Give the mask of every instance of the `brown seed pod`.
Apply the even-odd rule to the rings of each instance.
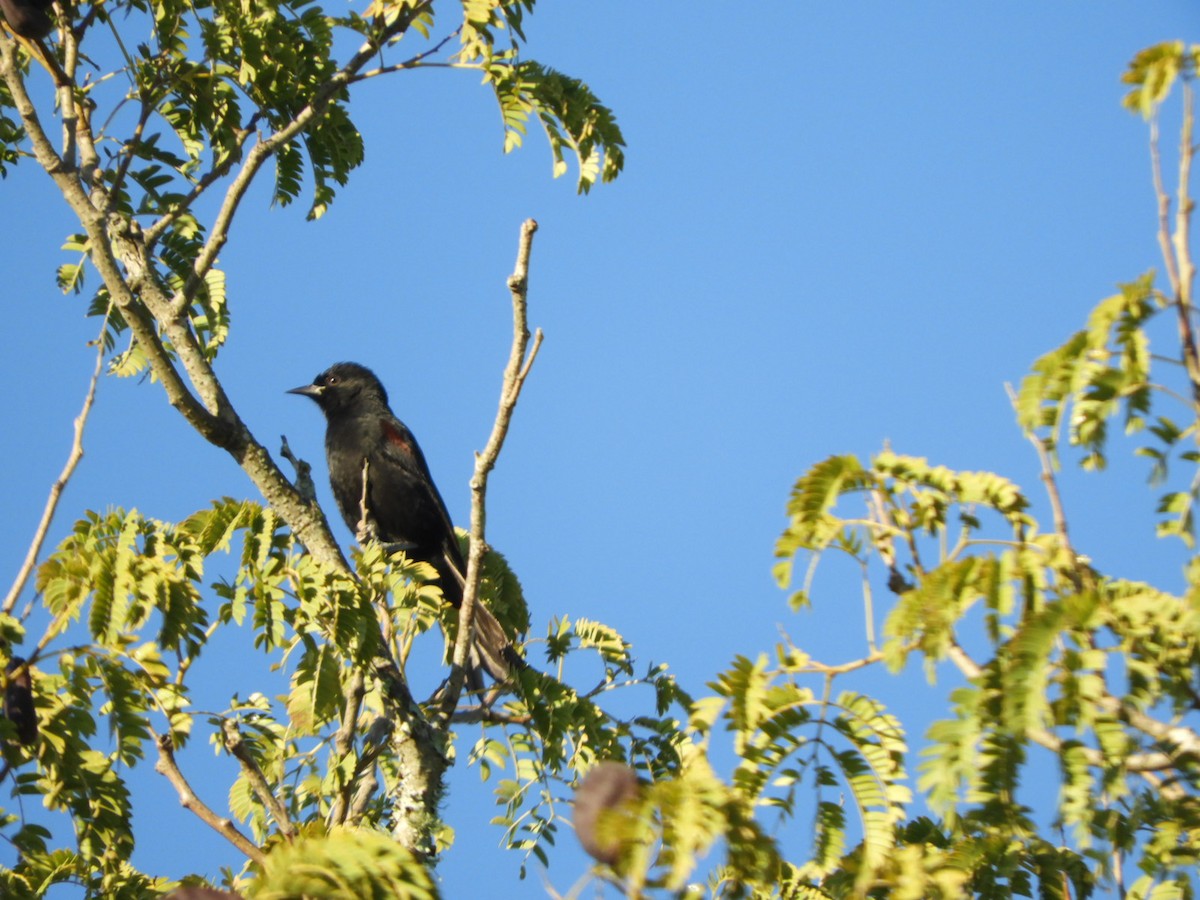
[[[243,900],[242,895],[205,887],[188,886],[180,888],[165,897],[164,900]]]
[[[574,801],[573,824],[578,838],[585,851],[600,862],[613,865],[619,857],[621,848],[620,843],[596,828],[602,814],[638,799],[640,784],[636,774],[630,767],[622,763],[609,761],[600,763],[590,770],[576,790]]]
[[[12,657],[6,666],[7,678],[4,699],[4,714],[15,726],[19,743],[28,747],[35,743],[38,735],[38,724],[34,705],[29,667],[21,657]]]

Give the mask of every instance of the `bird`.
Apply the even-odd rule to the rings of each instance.
[[[287,391],[314,400],[327,419],[325,445],[331,488],[341,516],[358,540],[373,538],[404,550],[409,559],[429,563],[436,571],[444,598],[455,608],[461,608],[466,567],[452,521],[413,432],[391,411],[385,386],[370,369],[354,362],[338,362],[316,376],[312,383]],[[508,678],[513,669],[525,667],[496,617],[481,602],[474,607],[474,625],[467,667],[467,684],[474,690],[482,690],[481,670],[500,683]]]
[[[54,26],[47,12],[52,7],[52,0],[0,0],[0,12],[13,32],[29,40],[36,40],[46,37]]]

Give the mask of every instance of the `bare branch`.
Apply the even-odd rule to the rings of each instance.
[[[514,726],[526,726],[533,720],[531,715],[511,715],[500,712],[489,706],[481,704],[455,710],[451,717],[451,721],[455,723],[481,723],[498,724]]]
[[[364,457],[362,470],[361,487],[359,502],[359,517],[355,531],[355,536],[360,546],[364,546],[373,541],[377,540],[378,530],[369,507],[370,479],[370,472],[369,459]]]
[[[1193,138],[1194,122],[1194,93],[1190,80],[1184,79],[1183,84],[1183,117],[1181,136],[1174,244],[1174,254],[1177,271],[1176,304],[1179,321],[1178,325],[1183,357],[1190,380],[1195,404],[1200,408],[1200,355],[1191,322],[1192,296],[1195,268],[1191,258],[1190,241],[1190,222],[1193,206],[1189,193],[1190,173],[1194,150]]]
[[[311,502],[316,502],[316,493],[315,486],[312,476],[312,469],[311,464],[295,455],[289,446],[286,436],[281,436],[281,444],[280,455],[292,465],[296,472],[295,485],[298,492],[303,498]]]
[[[56,512],[61,496],[83,456],[83,433],[94,402],[98,381],[103,368],[104,352],[104,335],[112,308],[112,303],[105,315],[96,342],[97,350],[95,363],[81,411],[74,421],[74,437],[66,463],[51,487],[48,499],[23,563],[0,609],[3,614],[11,614],[35,565]]]
[[[175,788],[179,796],[181,805],[198,816],[202,821],[226,839],[249,858],[261,865],[265,860],[265,853],[237,829],[229,818],[219,816],[196,795],[181,772],[175,759],[173,743],[169,735],[154,735],[159,757],[154,770],[166,777]]]
[[[1179,294],[1179,274],[1170,237],[1170,198],[1165,188],[1162,174],[1161,155],[1159,149],[1159,135],[1157,115],[1150,122],[1150,148],[1153,184],[1157,201],[1158,221],[1158,239],[1171,287],[1171,294],[1176,298]]]
[[[1150,121],[1150,148],[1153,184],[1157,202],[1158,218],[1157,238],[1170,284],[1171,299],[1176,309],[1182,357],[1192,388],[1192,404],[1200,408],[1200,357],[1190,319],[1192,286],[1194,274],[1189,245],[1189,225],[1192,208],[1188,184],[1193,153],[1192,137],[1194,120],[1193,90],[1185,79],[1183,90],[1183,119],[1179,166],[1179,181],[1174,235],[1171,228],[1171,199],[1165,187],[1162,171],[1157,116]]]
[[[884,660],[884,653],[880,650],[872,650],[869,654],[861,658],[838,664],[825,664],[814,660],[810,660],[796,670],[799,673],[813,673],[831,677],[844,674],[874,665]]]
[[[139,115],[132,137],[126,143],[114,177],[105,210],[111,212],[114,198],[118,197],[123,186],[129,167],[135,157],[134,150],[140,143],[146,126],[154,110],[153,105],[144,99],[141,103]]]
[[[515,267],[507,282],[510,292],[513,311],[513,342],[505,370],[498,410],[490,436],[483,451],[476,455],[474,474],[471,481],[472,501],[470,528],[470,547],[449,684],[440,701],[440,717],[444,725],[448,721],[462,690],[485,548],[487,481],[502,449],[521,390],[541,344],[542,334],[540,328],[534,336],[531,348],[527,316],[528,269],[533,237],[538,227],[535,220],[529,218],[521,226]]]

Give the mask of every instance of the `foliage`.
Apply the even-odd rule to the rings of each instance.
[[[931,727],[916,786],[937,818],[896,823],[887,854],[873,854],[872,834],[863,827],[859,844],[823,873],[799,867],[788,876],[830,896],[865,890],[877,895],[1087,896],[1103,885],[1129,896],[1190,896],[1200,847],[1200,738],[1195,674],[1200,666],[1200,563],[1193,557],[1185,569],[1187,588],[1179,595],[1100,573],[1071,544],[1056,475],[1063,446],[1080,449],[1083,469],[1103,469],[1110,451],[1109,421],[1120,418],[1127,434],[1147,433],[1153,440],[1135,451],[1151,461],[1151,483],[1160,487],[1158,535],[1193,547],[1200,375],[1191,325],[1191,263],[1187,237],[1192,116],[1191,78],[1200,48],[1167,43],[1138,54],[1124,80],[1133,86],[1125,105],[1154,120],[1174,84],[1183,81],[1184,106],[1178,215],[1173,235],[1164,215],[1160,242],[1166,249],[1168,285],[1161,289],[1150,272],[1095,307],[1085,328],[1036,361],[1013,401],[1018,421],[1040,458],[1053,522],[1046,528],[1032,515],[1033,503],[1015,484],[993,473],[957,472],[884,449],[865,465],[853,456],[831,457],[799,479],[789,504],[790,524],[778,542],[779,578],[788,584],[797,552],[812,558],[797,602],[810,604],[815,566],[826,552],[840,552],[885,575],[895,597],[878,647],[868,629],[869,655],[853,664],[827,668],[805,660],[798,670],[833,677],[880,661],[897,670],[916,654],[933,677],[935,662],[948,661],[962,674],[945,717]],[[1019,795],[1040,747],[1058,761],[1059,785],[1053,839]],[[1174,358],[1150,353],[1154,324],[1163,315],[1175,319],[1179,344]],[[1152,148],[1160,200],[1165,203],[1156,139]],[[821,858],[822,817],[818,814],[816,859]],[[845,843],[847,828],[836,820],[835,839]],[[863,589],[871,617],[869,577]]]
[[[429,874],[413,856],[385,835],[367,831],[338,829],[328,834],[307,835],[287,844],[282,844],[267,858],[262,871],[249,888],[256,900],[287,900],[291,898],[313,896],[337,900],[435,900],[438,892]]]
[[[426,699],[414,698],[407,670],[416,648],[457,627],[426,565],[372,543],[345,560],[302,482],[290,483],[238,417],[212,366],[231,329],[230,293],[215,260],[249,184],[273,160],[272,202],[284,207],[306,196],[309,218],[320,217],[366,153],[348,103],[359,81],[435,65],[477,71],[498,99],[507,150],[520,145],[532,120],[544,129],[558,176],[574,154],[581,193],[621,171],[624,141],[613,117],[584,83],[521,55],[534,0],[384,0],[335,16],[310,0],[122,0],[61,8],[52,57],[0,35],[0,174],[35,157],[80,220],[57,278],[64,292],[80,293],[97,277],[87,308],[105,323],[97,351],[115,375],[148,372],[198,433],[242,464],[266,502],[226,498],[176,523],[121,509],[88,513],[38,567],[30,608],[0,610],[2,656],[26,658],[36,700],[38,739],[24,744],[12,720],[0,719],[5,778],[54,813],[50,827],[0,809],[0,833],[18,856],[0,875],[3,896],[43,897],[65,883],[106,898],[156,897],[180,883],[137,871],[129,772],[149,760],[187,808],[247,857],[225,880],[252,898],[437,896],[430,870],[454,836],[440,816],[444,770],[462,750],[456,725],[480,729],[465,758],[496,786],[495,822],[511,850],[547,866],[565,817],[560,792],[602,759],[627,762],[643,781],[625,814],[601,821],[621,852],[597,873],[629,893],[770,897],[1084,897],[1110,887],[1129,897],[1190,896],[1200,852],[1200,693],[1200,562],[1192,556],[1180,594],[1101,574],[1072,544],[1056,481],[1064,450],[1078,449],[1084,469],[1103,468],[1112,450],[1111,421],[1143,436],[1159,513],[1158,534],[1194,551],[1200,360],[1192,331],[1189,172],[1196,47],[1168,43],[1138,54],[1126,75],[1128,107],[1153,121],[1177,84],[1185,98],[1177,220],[1162,219],[1167,285],[1145,273],[1099,304],[1083,329],[1038,360],[1013,400],[1017,419],[1042,463],[1051,523],[1041,523],[1032,498],[999,473],[956,471],[886,448],[865,462],[847,453],[818,462],[796,481],[777,548],[779,583],[793,585],[797,556],[808,562],[791,607],[817,607],[816,570],[834,552],[861,566],[867,649],[860,659],[823,663],[786,636],[770,653],[739,656],[696,697],[679,686],[664,664],[639,664],[626,640],[605,624],[576,614],[546,624],[543,653],[493,697],[458,700],[453,677]],[[866,669],[900,670],[916,657],[932,680],[942,662],[959,674],[914,766],[905,725],[879,700],[849,681]],[[519,645],[533,627],[516,572],[490,547],[477,574],[481,597]],[[201,677],[218,635],[262,663],[232,696],[212,696]],[[31,60],[53,73],[67,139],[56,149],[23,87]],[[198,733],[212,744],[229,778],[225,792],[189,784],[179,755]],[[1049,826],[1021,796],[1038,755],[1056,765],[1060,787]],[[1162,317],[1177,326],[1178,355],[1150,353]],[[877,640],[874,601],[887,591],[894,596]],[[202,223],[200,197],[224,190],[212,221]],[[634,695],[642,713],[618,715],[615,692]],[[1154,139],[1159,203],[1167,203]],[[33,632],[35,604],[48,624]]]
[[[1103,469],[1113,448],[1109,422],[1119,420],[1127,434],[1150,437],[1134,451],[1151,462],[1151,484],[1160,490],[1158,536],[1193,548],[1200,376],[1192,324],[1188,181],[1191,147],[1191,87],[1198,49],[1171,43],[1138,54],[1127,76],[1130,109],[1156,117],[1172,86],[1183,80],[1184,112],[1179,216],[1159,241],[1167,249],[1167,286],[1144,274],[1095,307],[1085,328],[1036,361],[1013,401],[1015,412],[1042,465],[1051,523],[1040,523],[1033,499],[1001,474],[953,470],[885,448],[865,462],[850,454],[825,458],[798,479],[788,504],[789,524],[777,543],[777,576],[784,587],[800,580],[790,600],[794,608],[817,607],[817,573],[829,553],[845,555],[861,567],[867,647],[863,658],[833,664],[819,661],[786,638],[771,656],[737,657],[693,703],[680,774],[646,787],[631,815],[608,820],[609,837],[624,841],[625,855],[613,866],[631,895],[654,886],[685,896],[826,897],[1089,897],[1108,890],[1127,897],[1193,897],[1200,837],[1200,561],[1191,556],[1180,594],[1100,573],[1072,544],[1056,480],[1065,448],[1077,450],[1084,470]],[[871,668],[903,669],[915,656],[932,682],[947,663],[957,671],[944,711],[925,736],[913,784],[908,775],[910,738],[877,698],[833,685]],[[702,887],[688,879],[705,851],[724,845],[725,857]],[[1161,317],[1176,326],[1177,353],[1150,350]],[[1044,783],[1048,759],[1058,772],[1057,798],[1029,798],[1029,782]],[[881,589],[894,595],[877,641],[873,612]],[[733,757],[729,778],[714,775],[715,760]],[[794,573],[798,556],[807,559],[802,580]],[[807,846],[796,846],[796,831],[809,833]],[[1155,143],[1156,182],[1163,191]]]
[[[71,103],[79,110],[78,147],[66,146],[54,167],[72,176],[105,215],[136,224],[131,236],[142,244],[143,263],[175,309],[185,310],[205,356],[212,360],[224,341],[230,321],[223,273],[214,266],[231,218],[251,179],[268,159],[275,162],[272,202],[284,207],[307,196],[308,218],[320,218],[364,158],[366,147],[349,111],[352,87],[364,79],[436,65],[479,71],[495,91],[502,116],[506,151],[520,145],[527,121],[535,118],[544,128],[553,156],[555,177],[567,171],[566,153],[576,157],[580,193],[617,177],[623,166],[623,138],[614,116],[582,82],[524,57],[522,22],[535,5],[527,0],[435,4],[430,0],[379,0],[361,11],[331,12],[311,0],[282,0],[249,4],[218,0],[123,0],[70,7],[73,30],[60,30],[56,65],[70,67]],[[13,113],[19,105],[7,83],[0,85],[0,173],[29,154],[26,130]],[[144,371],[149,361],[136,333],[130,347],[112,360],[112,371],[128,376]],[[197,215],[201,197],[223,191],[221,211],[208,226]],[[60,269],[60,286],[79,292],[85,270],[74,260]],[[76,235],[65,248],[86,255],[96,250],[88,235]],[[91,307],[93,314],[105,315],[109,285],[101,284]],[[110,317],[110,342],[130,324],[120,313]],[[35,156],[45,166],[55,151],[34,141]],[[360,44],[351,56],[344,49],[352,39]],[[97,131],[90,121],[113,118]],[[106,40],[107,29],[116,34],[116,47]],[[445,49],[456,36],[459,49]]]

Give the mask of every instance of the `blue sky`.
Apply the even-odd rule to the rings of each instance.
[[[315,464],[325,500],[321,418],[311,404],[282,393],[339,359],[371,365],[420,441],[456,522],[466,525],[472,456],[489,431],[509,340],[508,276],[522,219],[538,219],[530,282],[531,321],[547,335],[491,487],[489,536],[521,576],[538,634],[553,616],[593,616],[617,628],[647,660],[665,661],[694,693],[736,654],[769,650],[782,627],[817,658],[836,662],[862,650],[857,580],[834,566],[818,578],[814,611],[791,615],[769,572],[790,485],[809,465],[834,453],[870,454],[884,444],[955,468],[998,470],[1027,488],[1044,514],[1034,454],[1015,427],[1003,386],[1079,326],[1094,303],[1159,263],[1145,125],[1121,109],[1119,76],[1137,49],[1162,40],[1200,38],[1200,13],[1192,3],[683,4],[612,1],[602,4],[541,4],[527,25],[528,55],[585,80],[617,114],[628,144],[626,174],[580,199],[570,176],[554,181],[540,134],[506,157],[495,103],[471,72],[417,71],[362,85],[350,110],[366,138],[367,161],[322,220],[306,224],[302,208],[271,209],[261,188],[245,204],[220,263],[228,274],[234,332],[219,369],[247,424],[272,447],[279,433]],[[9,223],[0,258],[8,277],[8,377],[0,451],[9,460],[0,571],[15,571],[68,444],[92,362],[81,300],[58,295],[52,277],[72,222],[43,174],[24,164],[1,185]],[[67,491],[55,532],[60,537],[83,510],[118,505],[175,520],[223,495],[255,496],[237,466],[191,434],[154,385],[108,379],[102,383],[81,469]],[[1063,486],[1076,545],[1110,573],[1178,588],[1184,550],[1152,540],[1153,495],[1144,485],[1144,466],[1115,457],[1104,476],[1066,475]],[[459,841],[440,869],[446,897],[477,896],[481,876],[497,897],[545,897],[539,874],[517,883],[518,857],[498,850],[488,787],[465,769],[456,775],[447,812]],[[150,774],[141,790],[139,863],[176,874],[200,853],[234,861]],[[913,693],[920,672],[862,682],[913,722],[914,739],[941,703],[945,689]],[[586,867],[565,833],[546,878],[565,891]],[[197,741],[195,766],[211,766]]]

